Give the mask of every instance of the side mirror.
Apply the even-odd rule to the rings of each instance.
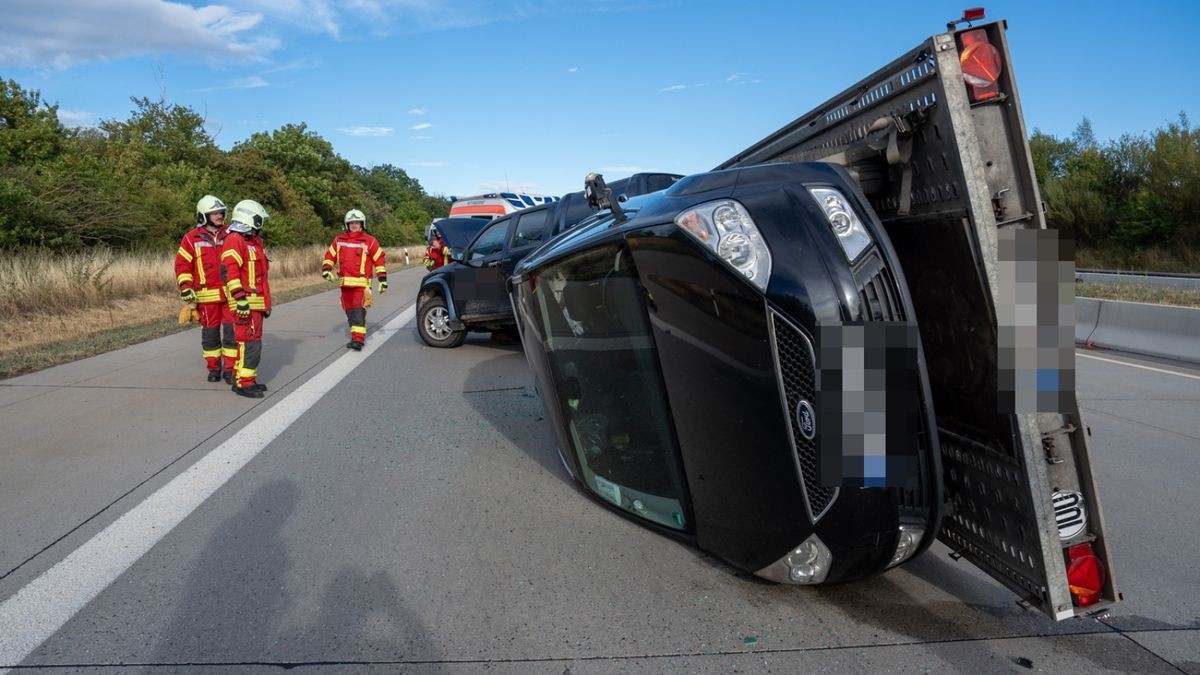
[[[451,248],[450,256],[451,260],[458,262],[462,262],[464,258],[464,250],[460,248]]]

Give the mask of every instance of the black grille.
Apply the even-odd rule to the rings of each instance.
[[[859,292],[863,307],[863,321],[904,321],[904,311],[891,273],[878,258],[872,257],[856,270],[855,276],[859,283]]]
[[[836,496],[837,487],[823,487],[818,479],[816,444],[799,433],[795,413],[798,402],[804,400],[815,406],[816,400],[816,377],[814,356],[809,342],[798,329],[772,311],[771,315],[776,343],[776,355],[785,411],[805,488],[810,512],[815,520],[824,512]]]

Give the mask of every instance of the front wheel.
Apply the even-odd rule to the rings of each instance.
[[[440,297],[434,297],[420,306],[418,313],[418,331],[423,341],[431,347],[442,348],[452,348],[460,346],[465,340],[467,331],[452,329],[449,324],[450,317],[445,300]]]

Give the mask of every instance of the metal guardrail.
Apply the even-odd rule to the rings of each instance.
[[[1195,274],[1102,270],[1080,269],[1075,272],[1075,280],[1093,283],[1102,283],[1136,285],[1200,290],[1200,275]]]

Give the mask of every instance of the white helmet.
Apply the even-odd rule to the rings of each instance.
[[[269,216],[264,207],[254,200],[242,200],[234,207],[231,218],[230,229],[244,234],[252,232],[258,233]]]
[[[365,215],[362,211],[355,209],[351,209],[345,214],[344,221],[344,231],[349,231],[349,223],[355,221],[359,221],[362,225],[363,230],[366,231],[366,219]]]
[[[196,209],[196,226],[200,227],[206,224],[208,215],[217,212],[225,213],[227,209],[226,205],[217,197],[210,195],[206,195],[197,202]]]

